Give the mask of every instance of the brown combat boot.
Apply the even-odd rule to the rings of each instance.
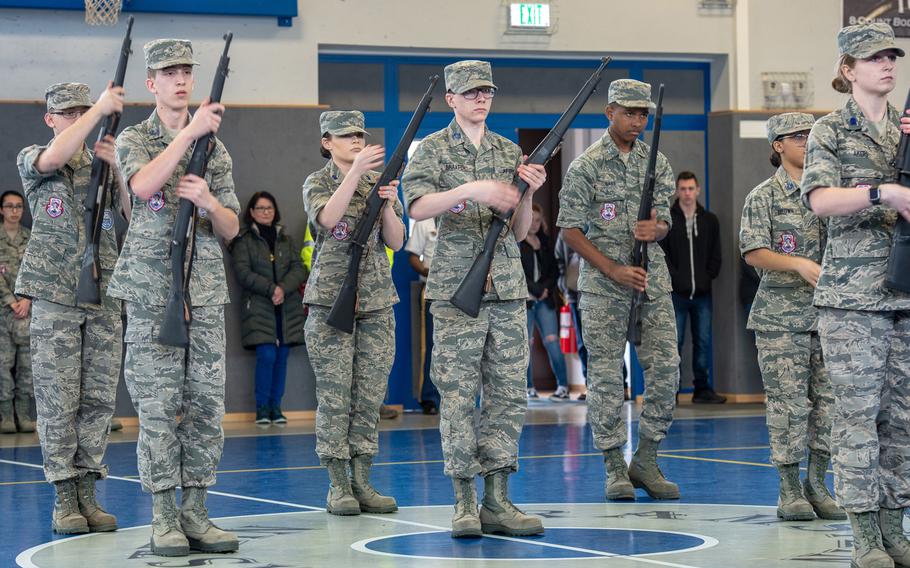
[[[853,532],[853,550],[851,562],[851,568],[894,568],[894,562],[884,549],[881,529],[879,525],[879,515],[877,511],[869,511],[860,513],[848,513]]]
[[[611,500],[635,500],[635,493],[633,485],[629,478],[628,468],[625,462],[621,448],[612,448],[604,452],[604,460],[607,477],[605,483],[605,491],[606,499]]]
[[[96,482],[101,476],[95,472],[87,472],[79,479],[77,491],[78,497],[79,510],[82,515],[87,521],[90,532],[108,532],[117,530],[117,520],[115,516],[107,512],[97,503],[95,488]]]
[[[470,478],[452,478],[455,495],[455,513],[452,520],[452,527],[451,538],[482,537],[481,521],[478,513],[478,506],[474,481]]]
[[[498,533],[510,536],[524,536],[542,534],[544,530],[541,518],[526,514],[517,508],[510,500],[508,496],[508,480],[509,472],[505,470],[498,470],[487,475],[484,479],[484,495],[480,512],[480,517],[482,532],[487,533]]]
[[[168,557],[185,556],[189,555],[189,544],[181,526],[179,518],[180,511],[177,506],[175,488],[165,490],[153,493],[153,518],[152,522],[151,551],[155,555]]]
[[[190,549],[206,553],[219,553],[234,552],[239,549],[239,542],[237,536],[232,532],[224,531],[211,522],[205,503],[208,490],[204,487],[184,487],[182,491],[182,505],[180,515],[180,524],[188,541]]]
[[[889,509],[883,508],[878,511],[879,523],[882,536],[882,542],[884,550],[892,559],[897,567],[910,567],[910,543],[903,533],[903,523],[904,509]]]
[[[331,514],[344,516],[360,514],[361,510],[360,503],[355,497],[352,490],[351,481],[348,475],[348,460],[332,458],[326,460],[326,466],[330,479],[330,485],[327,497],[327,511]]]
[[[815,514],[821,519],[836,520],[845,520],[847,515],[837,504],[828,490],[825,480],[828,466],[830,462],[830,453],[814,450],[810,450],[807,469],[807,476],[803,483],[803,494],[814,510]]]
[[[89,527],[86,519],[79,510],[77,491],[77,478],[54,482],[56,493],[55,503],[52,515],[52,530],[58,534],[81,534],[89,532]]]
[[[27,395],[23,397],[17,397],[15,400],[15,414],[19,432],[24,433],[31,433],[35,431],[35,422],[31,420],[29,415],[31,403],[29,395]]]
[[[359,503],[360,511],[368,513],[391,513],[398,510],[397,503],[394,497],[382,495],[370,484],[369,475],[372,464],[372,456],[364,455],[352,457],[351,464],[351,486],[353,495]]]
[[[680,499],[680,494],[678,485],[666,479],[657,464],[657,455],[658,442],[640,437],[638,447],[629,465],[628,475],[634,487],[644,489],[653,499]]]
[[[799,479],[799,463],[777,465],[779,480],[779,496],[777,512],[777,517],[785,521],[804,521],[816,519],[812,504],[808,502],[803,494]]]

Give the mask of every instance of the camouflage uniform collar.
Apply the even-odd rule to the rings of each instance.
[[[851,96],[841,111],[841,116],[846,130],[861,131],[869,132],[866,123],[868,119],[863,115],[862,111],[853,97]],[[900,115],[896,108],[889,102],[887,104],[886,116],[890,122],[896,122],[900,120]]]
[[[453,117],[447,130],[450,144],[454,146],[463,145],[471,151],[480,151],[484,149],[495,145],[491,132],[488,127],[484,124],[484,133],[482,137],[480,146],[476,149],[474,146],[454,117]]]
[[[150,139],[159,139],[164,138],[169,140],[173,138],[170,134],[169,130],[163,124],[157,112],[157,109],[153,109],[148,121],[148,134]],[[189,112],[187,120],[187,126],[192,119],[192,114]]]
[[[797,181],[793,180],[783,166],[779,166],[774,175],[775,178],[780,187],[789,194],[798,193],[800,190],[800,185]]]
[[[620,156],[621,152],[608,130],[603,135],[601,139],[601,143],[606,153],[607,160]],[[645,151],[644,146],[640,139],[636,139],[629,154],[634,154],[647,159],[648,155]]]

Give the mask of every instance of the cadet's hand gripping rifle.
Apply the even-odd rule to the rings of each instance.
[[[662,102],[664,91],[664,85],[660,84],[658,94],[649,159],[645,180],[643,187],[638,216],[639,221],[650,220],[656,179],[656,166],[662,119]],[[628,325],[627,336],[628,341],[637,347],[642,344],[642,311],[645,295],[643,291],[634,290],[633,297]],[[636,240],[634,244],[632,256],[632,266],[640,267],[647,272],[649,262],[647,242]]]
[[[910,223],[898,212],[897,222],[894,229],[891,249],[889,255],[885,286],[889,288],[910,293]],[[910,135],[902,133],[896,157],[897,183],[906,187],[910,187]],[[908,97],[903,109],[910,108],[910,92]]]
[[[482,251],[475,260],[471,268],[452,297],[450,302],[468,315],[477,318],[487,280],[489,276],[496,245],[504,229],[509,225],[509,221],[515,209],[495,216],[486,234]],[[544,164],[557,149],[570,125],[590,97],[595,91],[603,73],[612,58],[603,57],[600,65],[589,78],[556,124],[527,158],[524,164]],[[524,180],[518,179],[516,184],[522,200],[529,186]]]
[[[111,186],[110,166],[95,154],[92,162],[90,180],[87,190],[84,205],[84,219],[85,245],[77,288],[76,298],[78,303],[99,305],[101,301],[100,292],[100,284],[101,272],[99,260],[99,250],[105,202]],[[123,87],[127,64],[131,53],[131,32],[135,17],[129,15],[127,31],[122,44],[118,63],[113,81],[113,87]],[[98,141],[115,134],[121,117],[121,113],[113,113],[104,119],[98,135]]]
[[[173,229],[170,247],[171,281],[165,313],[158,339],[161,344],[185,348],[189,346],[189,326],[191,317],[189,291],[189,283],[192,265],[192,250],[190,254],[190,265],[186,267],[188,236],[191,220],[195,226],[196,207],[189,199],[180,198],[178,204],[178,210]],[[189,162],[184,175],[193,175],[204,177],[209,156],[209,145],[214,142],[214,134],[210,133],[197,139]],[[210,96],[210,103],[220,102],[226,77],[228,76],[230,59],[228,53],[233,34],[229,32],[224,36],[225,44],[216,72]]]
[[[327,319],[327,324],[350,335],[353,331],[359,282],[361,260],[378,219],[386,202],[379,194],[379,188],[385,186],[398,177],[404,164],[408,149],[429,107],[432,97],[432,92],[438,81],[438,74],[430,77],[430,85],[421,99],[399,143],[378,180],[374,185],[368,197],[366,210],[359,220],[353,232],[347,273]]]

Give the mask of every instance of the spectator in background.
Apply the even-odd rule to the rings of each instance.
[[[528,289],[527,311],[528,315],[528,336],[529,344],[533,349],[535,324],[538,329],[548,355],[551,368],[557,380],[557,390],[548,398],[556,403],[570,400],[569,395],[566,364],[560,347],[557,305],[557,282],[559,275],[556,259],[550,247],[548,234],[541,207],[535,203],[532,208],[532,218],[527,237],[520,244],[521,258]],[[539,398],[532,380],[532,357],[529,357],[527,372],[527,386],[529,398]]]
[[[231,244],[235,272],[243,290],[241,331],[243,347],[256,350],[255,396],[256,400],[256,424],[285,424],[287,420],[280,407],[285,388],[287,364],[290,348],[304,342],[303,328],[305,317],[299,287],[307,279],[307,270],[302,264],[295,245],[279,223],[281,216],[275,199],[268,191],[254,193],[243,212],[244,227]]]
[[[668,235],[659,243],[664,251],[672,282],[672,298],[676,316],[678,347],[681,358],[687,320],[691,317],[691,335],[693,351],[694,403],[724,403],[726,398],[715,393],[710,385],[712,306],[711,288],[712,280],[718,276],[721,265],[721,254],[718,218],[697,202],[700,189],[695,173],[684,171],[678,175],[676,185],[676,200],[671,209],[672,225]]]
[[[437,233],[435,218],[431,217],[427,219],[415,222],[405,248],[409,255],[409,264],[419,274],[422,285],[420,299],[421,311],[423,315],[420,326],[423,343],[420,352],[421,363],[420,390],[420,401],[424,414],[433,415],[438,414],[440,395],[430,377],[430,370],[432,342],[432,317],[425,296],[425,285],[436,243]]]
[[[581,258],[564,240],[562,229],[558,234],[554,250],[559,275],[557,284],[564,299],[570,308],[575,330],[577,350],[581,364],[582,372],[586,383],[587,371],[587,351],[582,338],[582,324],[578,308],[578,280]],[[578,400],[586,400],[586,392],[578,396]]]

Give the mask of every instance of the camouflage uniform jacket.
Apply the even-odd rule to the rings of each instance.
[[[821,264],[826,232],[825,223],[805,207],[800,200],[800,188],[782,166],[773,176],[753,189],[746,198],[740,229],[740,250],[743,255],[753,250],[765,248],[779,254],[804,257]],[[762,331],[816,331],[818,310],[812,304],[814,288],[796,273],[788,271],[761,271],[761,281],[749,316],[748,329]]]
[[[116,266],[109,291],[112,296],[149,306],[165,306],[171,279],[170,254],[169,246],[178,206],[175,186],[183,175],[192,154],[192,146],[185,154],[163,188],[144,202],[132,195],[132,216],[122,252]],[[193,306],[208,306],[228,304],[229,300],[222,249],[205,210],[200,208],[197,212],[196,244],[189,286],[189,295]],[[162,125],[155,110],[147,120],[127,128],[118,136],[116,144],[117,156],[124,178],[128,180],[159,154],[172,142],[173,137]],[[220,140],[215,139],[214,147],[210,153],[205,178],[211,192],[221,205],[237,213],[240,207],[234,189],[231,158]]]
[[[316,231],[314,261],[304,294],[304,303],[325,306],[332,306],[347,272],[354,229],[366,209],[368,195],[381,174],[375,171],[368,172],[362,176],[342,218],[331,231],[323,229],[316,221],[320,213],[345,177],[331,158],[323,168],[309,175],[303,186],[303,200],[306,213]],[[366,251],[361,260],[358,293],[358,311],[373,311],[389,307],[397,303],[399,299],[392,280],[390,263],[381,239],[381,218],[374,228],[375,240],[371,237]],[[397,200],[393,207],[397,216],[401,218],[404,209]]]
[[[606,257],[619,264],[630,265],[634,244],[633,229],[637,219],[648,162],[650,146],[637,139],[625,164],[618,148],[608,132],[571,163],[560,191],[560,209],[557,225],[563,228],[578,228]],[[582,258],[578,286],[579,291],[605,296],[620,302],[631,302],[632,289],[616,283]],[[653,205],[657,213],[657,219],[671,226],[670,201],[674,192],[673,172],[664,154],[658,152]],[[650,261],[647,294],[652,299],[662,294],[669,294],[672,288],[663,250],[655,243],[649,243],[648,251]]]
[[[17,163],[25,194],[33,219],[30,238],[21,264],[15,290],[18,295],[41,299],[68,306],[77,306],[76,293],[85,243],[85,229],[83,219],[85,197],[91,174],[92,154],[85,146],[60,169],[44,175],[36,170],[35,161],[48,146],[33,145],[22,150],[18,156]],[[117,261],[118,252],[113,223],[113,211],[120,211],[119,190],[116,182],[108,193],[112,207],[105,208],[99,251],[99,260],[102,271],[102,299],[112,269]],[[114,303],[103,299],[105,305],[114,309]]]
[[[486,129],[477,149],[454,119],[447,128],[431,134],[420,143],[409,162],[402,177],[402,184],[408,203],[412,202],[425,195],[450,190],[471,181],[492,179],[508,183],[516,183],[516,171],[521,159],[521,148],[505,138]],[[426,299],[449,301],[481,251],[487,231],[494,217],[494,212],[485,205],[466,200],[437,217],[437,243],[427,282]],[[492,290],[484,296],[484,301],[527,299],[527,289],[518,246],[513,231],[509,230],[499,239],[491,265]]]
[[[854,310],[883,311],[910,309],[910,295],[883,287],[897,212],[884,205],[870,207],[852,215],[831,217],[828,221],[828,236],[821,273],[814,297],[814,305]],[[801,190],[804,203],[808,205],[808,193],[819,187],[854,187],[865,192],[869,186],[892,182],[895,178],[894,160],[899,139],[899,112],[889,104],[883,144],[876,142],[859,107],[851,96],[844,107],[818,120],[810,132]]]
[[[20,226],[18,232],[14,238],[10,239],[6,232],[0,226],[0,305],[7,306],[17,301],[14,291],[20,264],[24,255],[31,231],[24,226]]]

